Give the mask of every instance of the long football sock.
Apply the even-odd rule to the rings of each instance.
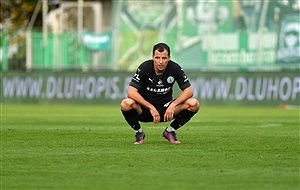
[[[121,109],[123,115],[128,124],[136,131],[138,131],[141,127],[138,121],[138,113],[133,109],[132,109],[128,111],[124,111]]]
[[[193,112],[188,110],[184,110],[182,111],[177,115],[175,119],[170,125],[172,127],[176,130],[188,122],[197,112]]]

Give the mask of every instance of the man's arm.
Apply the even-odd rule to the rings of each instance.
[[[160,116],[158,112],[154,106],[143,98],[140,94],[139,95],[138,89],[132,86],[129,86],[128,91],[128,98],[130,98],[132,99],[140,105],[144,107],[149,109],[151,114],[152,114],[153,118],[153,122],[156,124],[160,122]]]
[[[176,106],[180,105],[181,104],[193,96],[193,90],[191,86],[188,87],[182,91],[180,95],[172,102],[166,111],[164,117],[164,121],[169,121],[173,120]]]
[[[175,107],[180,104],[184,102],[188,99],[192,97],[193,95],[193,90],[191,86],[188,87],[181,92],[181,93],[176,100],[171,103],[175,106],[173,107]]]

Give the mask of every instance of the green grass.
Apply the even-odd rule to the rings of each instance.
[[[284,110],[276,108],[248,107],[202,107],[198,114],[187,124],[177,131],[177,135],[182,144],[178,145],[171,145],[160,136],[168,122],[156,125],[150,123],[142,124],[146,134],[145,145],[134,145],[134,131],[125,123],[118,106],[50,105],[2,105],[1,130],[1,189],[286,189],[299,189],[299,110]]]

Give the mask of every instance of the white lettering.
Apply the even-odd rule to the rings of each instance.
[[[63,80],[63,78],[62,77],[58,77],[57,84],[56,94],[57,98],[62,99],[64,98],[64,96],[62,92]]]
[[[286,77],[285,77],[281,79],[279,87],[280,91],[279,89],[279,95],[281,100],[288,100],[292,92],[292,86],[290,78]]]
[[[64,93],[65,98],[67,99],[71,99],[73,96],[74,86],[75,82],[74,84],[75,79],[73,78],[70,79],[68,76],[67,78],[65,78]]]
[[[119,77],[113,77],[111,80],[111,85],[110,85],[113,91],[112,90],[112,94],[110,94],[110,98],[113,99],[117,99],[119,95],[119,86],[118,88],[117,84],[119,81],[120,80]]]
[[[46,88],[46,97],[49,99],[54,98],[55,94],[56,86],[56,78],[52,76],[48,77]]]
[[[85,90],[85,95],[87,99],[91,99],[94,98],[96,89],[96,79],[93,77],[88,77],[86,81],[85,80],[85,85],[84,85],[85,87],[84,92]]]
[[[252,91],[253,87],[253,78],[252,77],[248,79],[247,97],[248,100],[255,100],[255,97]]]
[[[105,86],[106,81],[105,77],[99,77],[97,80],[96,96],[96,98],[100,98],[101,97],[101,93],[106,90],[105,89],[106,84]]]
[[[279,78],[276,77],[274,81],[274,84],[273,82],[273,78],[270,77],[268,81],[267,94],[267,99],[269,100],[274,99],[272,100],[277,100],[278,96],[278,90]],[[272,95],[273,93],[273,97]]]
[[[128,76],[123,79],[117,76],[111,77],[77,76],[72,77],[54,76],[50,75],[45,80],[42,76],[37,78],[16,76],[8,77],[4,76],[2,82],[2,93],[4,100],[7,98],[40,98],[53,99],[53,98],[70,100],[68,99],[97,99],[99,98],[115,100],[127,97],[127,90],[132,78]],[[193,80],[190,80],[194,91],[194,97],[200,100],[215,100],[220,101],[224,100],[235,101],[272,101],[275,103],[273,104],[288,101],[289,103],[298,104],[299,102],[300,90],[300,77],[296,76],[281,76],[283,75],[273,76],[269,76],[263,77],[257,77],[253,76],[249,77],[243,76],[234,77],[229,76],[225,78],[219,77],[212,77],[208,78],[202,77],[198,77]],[[160,87],[154,88],[146,87],[148,91],[153,93],[164,94],[169,92],[171,88]]]
[[[246,96],[247,90],[247,82],[245,78],[243,77],[238,77],[236,83],[235,93],[235,97],[237,100],[241,100]]]
[[[297,93],[298,95],[300,91],[300,77],[295,77],[293,83],[293,91],[291,97],[294,101],[297,97]],[[298,99],[298,104],[299,102],[299,97]]]
[[[76,97],[83,98],[84,96],[84,91],[85,77],[79,78],[78,76],[75,81],[75,90],[74,97],[75,97],[78,98]]]
[[[260,79],[262,78],[258,77],[256,82],[256,86],[255,95],[256,99],[260,101],[264,100],[264,99],[266,96],[267,85],[268,79],[266,78]]]

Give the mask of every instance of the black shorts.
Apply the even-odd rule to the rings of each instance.
[[[139,121],[144,122],[153,122],[153,116],[151,114],[149,109],[141,106],[142,110],[142,112],[139,116]],[[154,105],[158,112],[159,112],[160,116],[160,122],[164,122],[164,115],[166,111],[169,106],[173,101],[173,100],[165,104],[161,105]]]

